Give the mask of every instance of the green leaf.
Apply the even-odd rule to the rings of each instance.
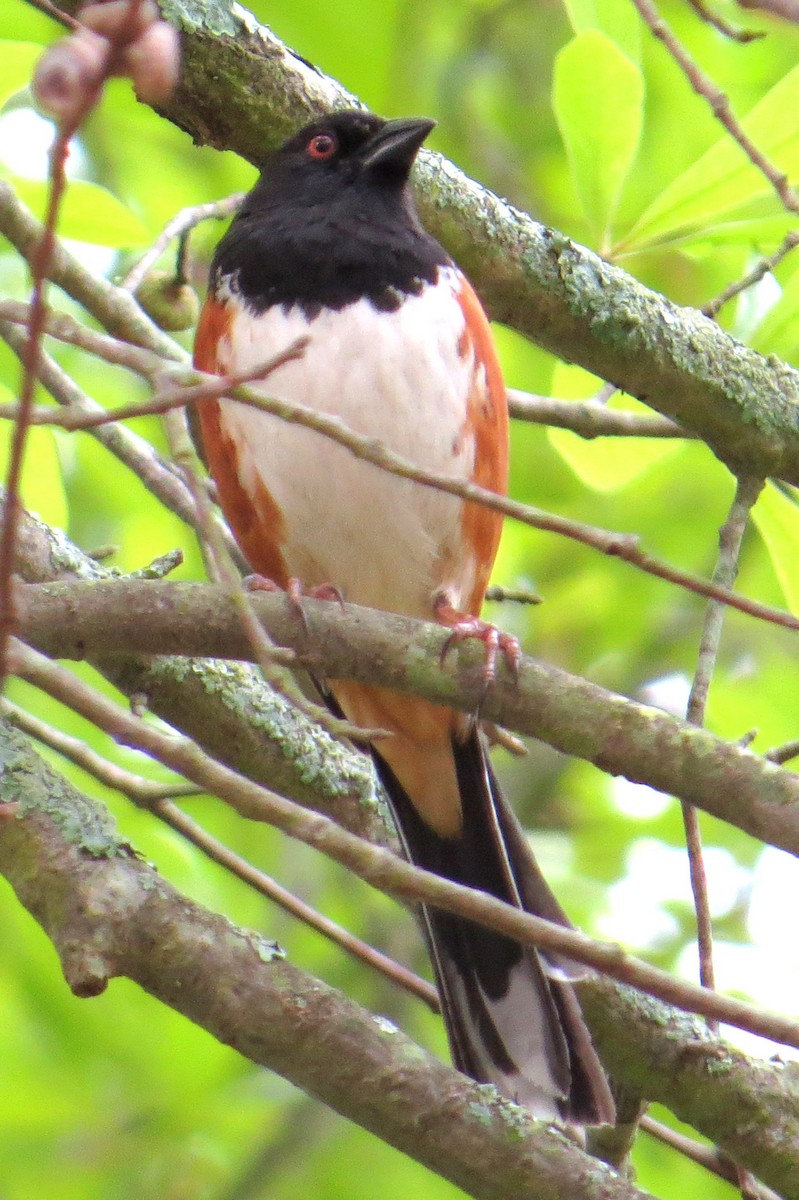
[[[799,506],[770,482],[761,495],[753,511],[753,518],[766,546],[773,567],[783,591],[788,606],[792,612],[799,613],[799,557],[796,553],[796,548],[799,543]]]
[[[773,195],[773,189],[761,171],[755,167],[728,134],[724,134],[714,145],[661,192],[657,199],[645,210],[624,242],[625,251],[662,240],[733,212],[741,206],[759,197]],[[799,65],[776,84],[750,112],[742,123],[744,130],[762,153],[790,177],[799,172]]]
[[[750,247],[762,256],[777,248],[787,234],[796,224],[796,215],[786,212],[779,212],[764,216],[739,216],[710,223],[698,223],[694,226],[674,230],[671,234],[640,245],[630,245],[625,238],[625,250],[614,247],[613,261],[622,262],[631,255],[666,249],[705,247],[709,253],[713,248],[724,245],[730,246],[741,245]]]
[[[69,509],[63,482],[55,435],[52,429],[40,426],[31,428],[27,434],[20,492],[23,505],[36,513],[48,523],[60,528],[67,527]],[[0,480],[5,481],[9,463],[9,455],[14,424],[8,420],[1,420],[0,425]],[[14,403],[16,398],[9,389],[0,385],[0,403]]]
[[[13,40],[0,40],[0,62],[2,62],[2,73],[0,73],[0,109],[13,96],[30,84],[34,68],[43,51],[43,47],[39,44]]]
[[[58,234],[63,237],[115,248],[126,248],[146,245],[150,240],[147,229],[137,216],[106,188],[84,179],[69,182],[61,207],[58,224]],[[49,182],[13,177],[12,183],[19,196],[40,220],[44,218],[49,191]]]
[[[779,298],[752,332],[748,340],[753,347],[764,354],[774,353],[795,363],[799,349],[799,269],[796,269],[782,285],[782,292]]]
[[[641,22],[633,6],[626,0],[565,0],[565,6],[570,24],[576,34],[589,30],[599,30],[607,34],[632,61],[639,65],[641,54]]]
[[[598,30],[590,29],[580,33],[557,54],[554,68],[553,105],[557,121],[566,149],[576,189],[598,245],[602,250],[606,247],[611,223],[624,183],[637,153],[643,121],[644,86],[641,72],[607,35]]]
[[[681,443],[675,439],[616,438],[584,439],[568,430],[549,428],[547,432],[550,441],[561,457],[585,485],[595,491],[609,493],[618,491],[644,475],[656,464],[665,460],[679,449]],[[555,396],[571,399],[586,399],[594,395],[602,386],[603,381],[576,366],[558,363],[553,373],[552,391]],[[638,411],[645,415],[649,411],[632,398],[616,393],[609,407]]]

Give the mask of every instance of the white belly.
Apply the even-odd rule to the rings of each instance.
[[[355,603],[421,616],[430,616],[432,593],[443,587],[451,588],[456,605],[471,595],[475,569],[461,532],[462,501],[412,481],[403,480],[355,457],[350,451],[321,435],[230,400],[223,402],[223,422],[238,451],[241,484],[250,491],[259,477],[283,515],[282,554],[289,572],[307,586],[331,582]],[[312,338],[301,360],[282,365],[263,385],[263,392],[339,416],[354,431],[380,440],[403,457],[424,468],[460,478],[470,478],[474,460],[474,438],[465,432],[468,397],[473,384],[474,362],[470,352],[462,359],[458,347],[465,320],[452,290],[454,273],[445,272],[438,286],[406,300],[396,313],[377,312],[365,301],[308,320],[298,308],[237,317],[234,335],[219,347],[219,369],[236,373],[253,368],[306,332]]]

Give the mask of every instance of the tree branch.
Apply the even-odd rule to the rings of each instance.
[[[694,309],[679,307],[557,231],[540,225],[468,178],[438,154],[423,152],[414,178],[422,219],[472,278],[494,318],[522,332],[543,347],[609,381],[700,436],[735,473],[775,476],[799,484],[799,435],[794,418],[799,396],[799,373],[778,360],[767,359],[739,343]],[[326,110],[357,102],[336,82],[302,60],[234,0],[199,5],[195,0],[161,0],[162,13],[181,31],[184,62],[182,81],[161,112],[200,143],[233,150],[256,163],[300,124]],[[63,9],[75,13],[78,0],[64,0]]]
[[[261,593],[252,597],[253,607],[278,645],[287,648],[287,661],[334,677],[350,678],[420,695],[468,712],[479,706],[484,717],[502,726],[539,738],[565,753],[586,759],[602,769],[675,795],[765,841],[799,856],[799,777],[740,746],[654,708],[634,702],[530,657],[521,661],[518,682],[502,674],[483,698],[480,647],[463,648],[440,668],[439,658],[448,633],[439,626],[348,605],[345,612],[325,602],[306,601],[307,632],[283,597]],[[118,651],[251,658],[252,650],[234,606],[221,589],[207,584],[122,581],[105,585],[75,583],[27,589],[19,599],[23,636],[55,658],[104,657]]]
[[[799,1148],[799,1063],[753,1059],[718,1039],[698,1020],[658,1005],[656,1010],[641,1004],[633,992],[600,976],[576,985],[582,1006],[609,1072],[644,1097],[660,1099],[679,1118],[693,1126],[787,1200],[799,1198],[799,1172],[796,1159]]]
[[[684,571],[643,551],[636,536],[612,531],[580,522],[525,504],[475,484],[471,480],[425,469],[392,450],[383,442],[356,432],[338,417],[269,395],[267,390],[241,386],[268,373],[278,359],[274,359],[238,376],[224,377],[205,375],[190,368],[184,371],[169,364],[169,376],[175,381],[180,370],[180,382],[155,395],[149,402],[126,405],[100,415],[60,414],[47,409],[34,414],[42,423],[57,424],[74,429],[146,414],[166,413],[197,401],[226,394],[245,404],[328,437],[362,459],[404,479],[477,503],[535,528],[565,536],[606,555],[622,560],[649,574],[786,628],[799,629],[799,619],[789,612],[766,605]],[[48,321],[48,332],[86,347],[95,344],[98,353],[139,370],[134,364],[141,361],[147,375],[154,374],[151,354],[87,329],[64,314]],[[0,303],[0,314],[23,316],[24,306],[9,302]],[[0,415],[19,416],[14,405],[9,415],[0,408]],[[284,353],[293,355],[299,342]]]
[[[12,803],[20,820],[6,814],[0,823],[0,867],[24,904],[54,941],[69,986],[78,997],[98,996],[114,976],[125,976],[253,1061],[274,1071],[481,1200],[514,1200],[519,1194],[542,1200],[647,1200],[646,1194],[582,1152],[573,1142],[498,1096],[494,1089],[477,1085],[423,1051],[386,1019],[371,1015],[337,991],[288,963],[276,943],[236,927],[179,894],[119,841],[103,810],[77,791],[36,756],[19,733],[0,720],[0,757],[9,765],[0,782],[0,805]]]
[[[113,975],[125,975],[241,1052],[272,1069],[477,1196],[500,1200],[519,1195],[576,1200],[642,1200],[643,1195],[550,1131],[539,1128],[517,1108],[431,1059],[386,1022],[368,1015],[338,993],[280,960],[273,944],[235,928],[180,896],[117,840],[107,815],[38,758],[17,731],[0,721],[0,757],[7,765],[0,782],[0,831],[0,869],[55,942],[69,984],[78,996],[97,995]],[[652,1096],[666,1096],[677,1113],[713,1138],[789,1200],[799,1200],[799,1088],[794,1065],[754,1062],[711,1037],[700,1023],[599,978],[576,985],[611,1069]],[[723,1103],[719,1101],[718,1076],[724,1075]],[[592,1162],[594,1174],[581,1174],[583,1162]]]
[[[325,854],[372,886],[401,901],[429,904],[495,929],[518,942],[556,952],[685,1009],[731,1023],[750,1032],[799,1048],[799,1022],[728,996],[723,996],[680,980],[629,955],[618,944],[598,942],[579,931],[542,918],[409,863],[393,854],[341,829],[329,819],[313,813],[214,761],[188,739],[165,734],[111,701],[59,665],[14,639],[9,646],[9,665],[17,675],[76,712],[121,743],[141,751],[230,805],[245,818],[271,824],[282,832]]]
[[[268,687],[247,667],[230,662],[116,654],[89,659],[97,669],[127,696],[144,695],[150,710],[204,747],[212,756],[312,808],[327,812],[341,825],[381,844],[393,844],[393,826],[379,794],[370,760],[332,738]],[[25,511],[18,530],[16,571],[27,583],[54,580],[111,580],[119,575],[102,568],[61,534]]]

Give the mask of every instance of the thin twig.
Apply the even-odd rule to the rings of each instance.
[[[439,1012],[438,994],[433,986],[402,965],[360,939],[337,923],[316,910],[213,837],[179,808],[168,801],[157,801],[148,806],[154,814],[188,840],[206,855],[299,920],[313,929],[351,955],[422,1001],[434,1012]]]
[[[67,734],[5,698],[0,698],[0,712],[18,728],[44,745],[48,746],[106,786],[120,792],[139,806],[150,808],[159,802],[174,798],[200,795],[202,790],[197,785],[181,780],[163,783],[135,774],[105,758],[80,739]]]
[[[492,928],[521,943],[555,951],[690,1012],[706,1015],[799,1049],[799,1022],[732,997],[724,996],[676,978],[625,953],[621,946],[597,941],[576,930],[557,925],[510,906],[483,892],[476,892],[410,864],[389,852],[349,833],[319,813],[306,810],[209,758],[189,738],[166,734],[117,705],[59,665],[12,638],[9,657],[14,673],[88,719],[115,739],[144,752],[232,806],[246,818],[264,821],[329,856],[370,884],[399,900],[430,904]]]
[[[738,1167],[729,1156],[713,1147],[706,1146],[672,1129],[645,1113],[640,1120],[640,1126],[646,1133],[722,1179],[737,1186],[739,1182]],[[755,1190],[749,1189],[753,1200],[782,1200],[776,1193],[759,1181],[754,1181]]]
[[[51,0],[25,0],[28,4],[58,22],[63,26],[69,29],[74,30],[78,28],[80,23],[75,18],[59,9]]]
[[[292,1176],[301,1178],[306,1168],[308,1148],[313,1146],[315,1155],[340,1128],[337,1113],[312,1097],[295,1089],[282,1105],[280,1113],[270,1114],[268,1125],[261,1130],[259,1140],[242,1154],[232,1169],[232,1178],[220,1182],[220,1189],[216,1194],[216,1200],[264,1200],[264,1181],[268,1179],[271,1194],[281,1191],[291,1194],[293,1190],[290,1181]]]
[[[778,764],[782,764],[789,761],[795,757],[799,756],[799,740],[794,740],[772,749],[767,752],[764,757],[773,762]]]
[[[695,93],[707,101],[714,115],[738,145],[755,168],[760,171],[774,190],[786,210],[799,214],[799,199],[789,185],[787,176],[762,153],[742,127],[733,113],[727,96],[700,68],[660,15],[651,0],[632,0],[654,37],[658,38],[682,71]]]
[[[799,4],[794,0],[738,0],[740,7],[748,9],[759,10],[772,14],[794,24],[799,23]]]
[[[491,585],[486,590],[485,599],[489,601],[503,603],[509,602],[530,605],[538,605],[542,603],[542,597],[538,594],[523,588],[510,588],[500,585]]]
[[[700,980],[704,987],[712,990],[715,986],[713,959],[713,932],[698,813],[692,805],[682,802],[682,811],[688,855],[691,886],[696,914]],[[712,582],[731,589],[737,576],[740,549],[751,511],[762,489],[763,481],[741,476],[738,480],[734,497],[727,519],[719,534],[719,551]],[[715,601],[710,601],[706,611],[696,668],[687,706],[687,720],[696,725],[703,725],[709,688],[718,653],[725,612],[724,606]]]
[[[611,409],[596,400],[566,400],[538,395],[514,389],[508,389],[509,412],[513,418],[569,430],[586,439],[609,436],[616,437],[631,437],[692,439],[696,436],[669,419],[661,416],[649,416],[623,410]]]
[[[189,491],[170,463],[145,439],[119,423],[111,425],[104,422],[87,429],[107,450],[128,467],[157,499],[191,528],[197,530],[197,515]],[[83,392],[75,382],[49,354],[40,350],[38,373],[39,380],[56,402],[67,410],[87,417],[101,416],[107,411]],[[27,340],[23,331],[17,324],[0,319],[0,336],[20,358]],[[249,569],[229,531],[218,514],[214,514],[214,519],[221,529],[228,550],[244,573]],[[53,409],[35,404],[31,412],[31,425],[50,424],[54,415]],[[7,412],[0,404],[0,417],[17,418],[18,406]]]
[[[188,355],[173,341],[168,339],[169,357],[164,349],[145,348],[123,338],[92,329],[65,312],[51,310],[46,315],[44,331],[48,336],[77,347],[116,365],[121,366],[145,378],[152,380],[159,378],[177,365],[188,369]],[[29,305],[10,300],[0,300],[0,318],[18,325],[27,325],[29,318]]]
[[[131,269],[118,286],[128,291],[134,292],[152,267],[168,247],[171,241],[187,233],[203,221],[210,219],[223,219],[233,214],[241,203],[245,193],[235,193],[221,200],[184,208],[167,223],[155,243]]]
[[[112,74],[129,39],[129,29],[134,28],[143,0],[128,0],[128,20],[102,42],[101,61],[97,75],[87,77],[74,114],[57,125],[55,137],[50,151],[49,190],[42,235],[32,255],[32,287],[26,345],[22,359],[22,380],[19,400],[20,414],[12,434],[6,482],[5,518],[0,533],[0,690],[6,674],[6,649],[16,623],[12,577],[20,509],[19,489],[38,373],[40,343],[44,331],[46,314],[46,293],[51,262],[56,244],[56,228],[68,181],[66,167],[71,140],[100,97],[107,78]]]
[[[58,130],[51,152],[51,181],[42,238],[35,252],[32,264],[33,283],[27,330],[27,340],[22,360],[22,380],[19,401],[19,414],[12,434],[6,482],[6,499],[3,524],[0,528],[0,691],[3,686],[7,672],[6,655],[7,646],[16,624],[16,612],[12,587],[13,564],[20,507],[19,490],[31,412],[33,407],[38,367],[39,347],[45,320],[45,299],[48,265],[55,239],[55,230],[61,203],[67,184],[65,167],[69,144],[76,125]]]
[[[774,270],[779,264],[799,243],[799,230],[793,229],[787,234],[780,246],[772,255],[762,258],[745,276],[731,284],[725,289],[713,300],[702,306],[701,311],[709,317],[714,319],[725,304],[744,291],[758,283],[768,274]]]
[[[50,279],[85,309],[110,334],[122,339],[124,344],[146,349],[172,362],[187,363],[190,355],[175,340],[156,326],[146,315],[131,295],[100,277],[92,274],[57,239],[49,267]],[[42,226],[18,198],[10,184],[0,178],[0,231],[27,261],[31,260],[42,234]]]
[[[730,24],[719,15],[710,10],[701,0],[687,0],[690,5],[700,18],[716,29],[726,37],[743,44],[765,37],[765,31],[747,30],[740,29]]]

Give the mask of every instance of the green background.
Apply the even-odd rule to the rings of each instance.
[[[776,247],[792,222],[625,0],[538,3],[447,0],[264,0],[250,6],[288,44],[385,115],[427,114],[440,121],[430,144],[512,202],[611,258],[679,303],[702,305]],[[458,1190],[306,1099],[121,980],[90,1002],[69,995],[52,948],[4,884],[0,886],[0,1194],[4,1200],[151,1200],[335,1198],[454,1198]],[[574,920],[590,932],[618,938],[659,965],[694,975],[694,932],[678,807],[534,744],[526,760],[496,759],[552,882]],[[493,606],[491,617],[523,637],[529,651],[624,694],[667,696],[684,706],[704,612],[698,598],[561,539],[507,523],[494,581],[533,587],[545,602],[535,609]],[[530,425],[513,430],[512,491],[518,498],[582,521],[640,534],[646,549],[692,572],[709,574],[734,481],[701,443],[588,440]],[[97,187],[75,187],[61,232],[109,247],[107,273],[122,274],[177,210],[246,187],[255,173],[232,155],[194,147],[186,136],[135,101],[128,83],[115,80],[82,134],[81,176]],[[200,578],[201,563],[191,534],[88,436],[35,431],[25,477],[25,501],[87,550],[112,543],[116,566],[133,570],[178,545],[185,551],[180,577]],[[108,802],[127,837],[176,884],[198,900],[280,940],[292,960],[395,1019],[443,1055],[439,1022],[222,871],[123,799],[59,762],[80,786]],[[799,957],[768,934],[782,914],[767,887],[782,861],[739,832],[705,819],[721,985],[789,1011],[799,985]],[[673,3],[663,12],[741,115],[751,112],[752,136],[789,172],[799,164],[799,32],[722,4],[727,18],[769,32],[764,40],[739,46]],[[305,850],[201,798],[190,809],[221,838],[329,915],[424,970],[415,928],[395,907]],[[793,636],[730,612],[707,717],[712,729],[734,739],[756,728],[758,750],[796,737],[799,687]],[[739,587],[762,601],[795,607],[799,596],[796,510],[793,499],[769,488],[745,541]],[[776,273],[723,310],[721,322],[749,344],[799,365],[799,266],[789,257]],[[57,26],[19,0],[5,0],[0,13],[6,116],[28,105],[23,87],[36,53],[26,45],[55,40]],[[600,383],[498,328],[507,380],[513,387],[570,398],[591,396]],[[634,1154],[639,1183],[659,1196],[689,1200],[733,1196],[734,1190],[642,1136]],[[130,768],[158,777],[157,769],[19,684],[10,696]],[[140,394],[126,375],[64,347],[56,355],[89,395],[108,406]],[[0,242],[0,294],[25,298],[26,275],[12,251]],[[220,225],[209,222],[193,238],[193,269],[200,287]],[[17,126],[0,117],[0,171],[19,174]],[[0,402],[17,393],[17,360],[0,345]],[[20,188],[33,206],[43,203],[42,165]],[[132,426],[164,448],[159,424],[149,417]],[[749,919],[753,883],[758,919]],[[9,430],[0,423],[0,458]]]

